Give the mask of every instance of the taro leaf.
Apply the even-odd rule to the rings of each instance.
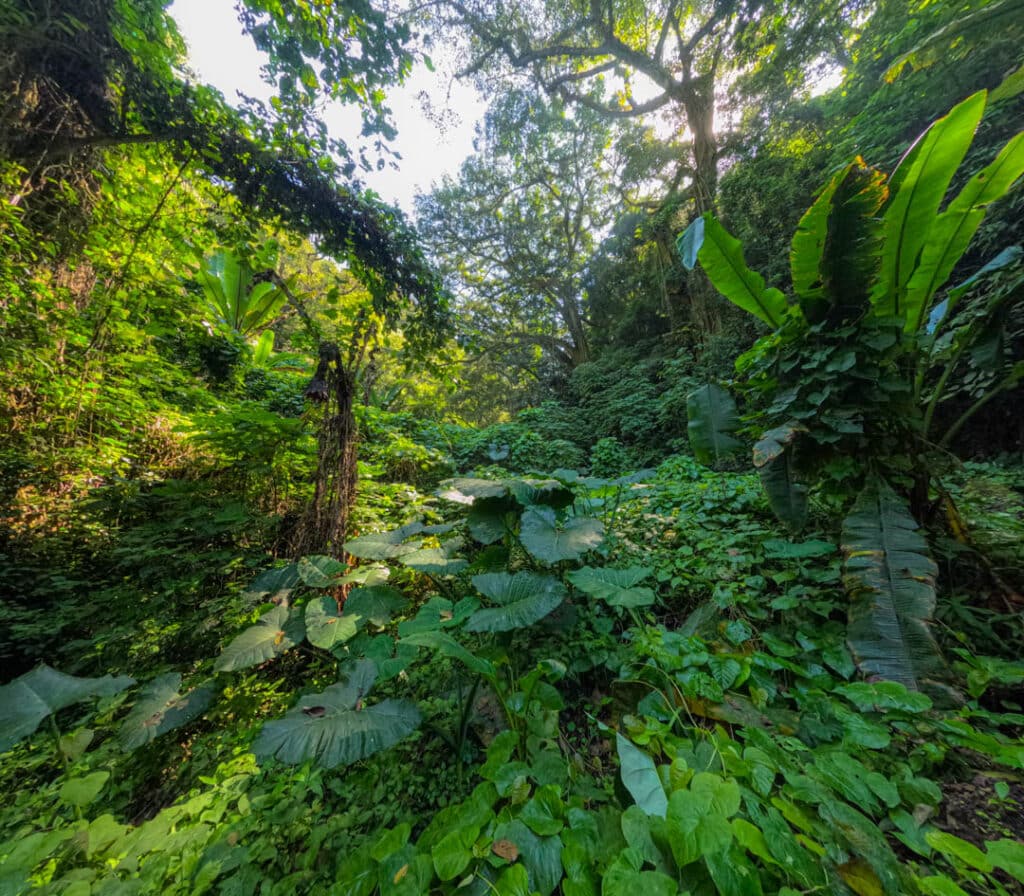
[[[310,600],[305,606],[305,619],[306,637],[314,646],[329,650],[345,643],[355,636],[358,630],[360,617],[346,605],[344,615],[338,610],[337,600],[327,595]]]
[[[649,815],[665,818],[668,806],[668,799],[652,757],[620,734],[616,735],[617,750],[620,762],[620,772],[623,784],[633,797],[636,805]]]
[[[480,498],[474,502],[467,515],[467,523],[470,534],[478,542],[484,545],[495,543],[504,537],[508,529],[506,518],[509,513],[517,509],[516,502],[507,497]]]
[[[767,431],[756,444],[753,451],[753,463],[758,472],[771,507],[778,518],[792,529],[797,530],[804,525],[807,515],[807,485],[799,480],[793,456],[795,444],[806,429],[793,420],[786,424]]]
[[[385,566],[364,566],[353,570],[338,580],[338,584],[347,585],[354,584],[362,586],[373,587],[385,584],[390,576],[390,569]]]
[[[24,738],[32,734],[45,718],[63,708],[90,698],[113,696],[136,682],[128,676],[92,678],[81,678],[64,674],[44,664],[35,668],[0,688],[0,752],[5,751]]]
[[[566,595],[564,587],[556,578],[524,571],[511,575],[504,572],[478,575],[472,578],[474,587],[498,606],[477,610],[469,619],[465,627],[467,631],[488,632],[498,632],[509,631],[530,626],[551,613],[561,605]]]
[[[435,596],[422,605],[414,618],[405,620],[399,623],[398,632],[401,637],[418,632],[439,630],[443,628],[451,628],[461,625],[479,606],[479,601],[469,597],[461,599],[455,604],[445,598]]]
[[[347,565],[329,556],[318,555],[300,558],[297,565],[299,577],[307,587],[319,589],[329,588],[339,584],[339,578],[347,571]]]
[[[507,841],[515,846],[519,854],[519,859],[528,872],[530,892],[538,892],[543,896],[550,896],[561,881],[563,874],[561,857],[562,853],[562,843],[558,836],[538,837],[519,819],[498,824],[494,832],[494,841]]]
[[[265,723],[252,749],[260,760],[273,757],[287,764],[299,764],[311,759],[322,767],[331,768],[363,759],[393,745],[416,729],[420,721],[420,715],[415,705],[408,701],[390,699],[365,708],[361,703],[378,675],[373,661],[363,659],[354,664],[347,679],[328,687],[323,693],[304,696],[282,719]]]
[[[844,583],[851,599],[847,636],[852,651],[862,671],[872,677],[891,680],[902,684],[909,690],[920,690],[921,683],[942,669],[942,661],[930,625],[936,601],[935,586],[937,567],[927,554],[927,545],[905,503],[884,480],[872,479],[864,488],[843,525],[842,545],[845,558]]]
[[[739,419],[735,402],[727,390],[715,384],[706,384],[688,395],[687,402],[688,430],[689,440],[695,456],[702,464],[714,464],[743,446],[732,434],[739,428]]]
[[[144,687],[131,711],[125,719],[118,734],[119,743],[126,750],[133,750],[151,741],[162,734],[182,726],[199,716],[211,703],[213,696],[213,687],[208,683],[184,695],[180,694],[181,675],[177,673],[168,673],[155,678]]]
[[[246,590],[247,595],[260,597],[262,602],[268,602],[281,603],[287,600],[291,592],[300,582],[298,567],[294,562],[285,566],[264,571],[252,582]]]
[[[234,671],[255,666],[275,658],[303,640],[305,636],[304,626],[299,616],[290,617],[288,608],[278,607],[261,617],[258,623],[242,632],[223,650],[214,667],[215,671]]]
[[[509,480],[506,484],[517,502],[524,507],[535,505],[542,505],[559,509],[570,506],[574,503],[575,497],[574,492],[556,479],[537,480],[529,479]]]
[[[442,483],[442,489],[436,494],[443,499],[460,504],[473,504],[476,499],[503,497],[508,494],[508,488],[504,482],[498,481],[468,478],[457,478]]]
[[[402,556],[416,550],[416,545],[403,544],[407,539],[424,531],[423,523],[415,522],[387,532],[363,535],[345,543],[344,548],[346,552],[361,559],[378,560],[387,560]]]
[[[417,571],[428,575],[445,577],[457,574],[468,566],[468,561],[460,558],[450,558],[444,550],[435,548],[417,550],[400,558],[404,565]]]
[[[599,520],[586,517],[573,517],[562,526],[557,525],[554,511],[549,508],[531,508],[523,514],[520,532],[520,540],[528,552],[537,560],[551,564],[566,560],[577,560],[589,551],[598,547],[603,541],[603,525]]]
[[[656,595],[652,589],[645,587],[634,587],[641,581],[650,577],[653,569],[645,567],[632,567],[624,569],[618,569],[607,567],[584,567],[568,574],[569,581],[576,587],[590,596],[604,601],[613,607],[634,608],[652,605],[656,600]]]
[[[495,671],[491,663],[484,659],[470,652],[451,636],[445,633],[437,631],[425,631],[414,633],[404,637],[398,645],[410,645],[414,647],[426,647],[436,650],[443,655],[461,662],[471,671],[488,678],[493,678]]]
[[[352,614],[368,620],[371,624],[380,627],[387,625],[395,613],[405,607],[408,602],[402,593],[393,588],[377,585],[378,586],[355,588],[350,592],[344,606],[345,614]]]

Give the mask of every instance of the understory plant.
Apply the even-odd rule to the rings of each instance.
[[[789,251],[795,303],[744,264],[741,246],[710,213],[693,222],[677,243],[688,269],[699,262],[716,288],[729,300],[775,329],[736,363],[760,434],[752,456],[774,512],[795,531],[806,523],[809,485],[824,475],[842,503],[851,490],[859,493],[843,528],[847,588],[851,598],[849,639],[865,672],[919,688],[942,666],[928,625],[934,609],[936,568],[915,528],[931,511],[933,496],[956,514],[935,475],[948,465],[946,448],[969,418],[994,397],[1024,379],[1024,363],[1010,355],[1001,340],[1007,312],[1024,293],[1019,247],[1007,249],[962,284],[942,291],[993,202],[1006,195],[1024,171],[1024,132],[1014,137],[942,207],[986,108],[985,90],[961,102],[920,136],[888,178],[858,157],[833,176],[799,224]],[[741,447],[736,402],[723,387],[711,383],[691,394],[688,409],[694,453],[708,462]],[[937,407],[961,389],[969,394],[969,405],[944,434],[935,433]],[[954,391],[952,382],[969,366],[976,373]]]

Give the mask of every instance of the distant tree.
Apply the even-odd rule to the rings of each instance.
[[[756,0],[750,4],[724,0],[662,0],[654,4],[641,0],[573,0],[555,4],[531,0],[494,3],[489,0],[441,0],[426,7],[439,29],[458,29],[468,37],[471,57],[463,72],[485,77],[509,68],[527,73],[549,96],[615,119],[642,116],[663,110],[676,117],[685,141],[672,182],[691,202],[697,216],[716,207],[720,151],[716,110],[727,101],[727,95],[740,96],[738,79],[748,79],[755,95],[782,82],[790,92],[799,88],[811,68],[833,60],[847,61],[857,22],[872,5],[868,0]],[[718,330],[723,303],[714,298],[701,275],[690,280],[693,322],[704,331]],[[593,89],[599,81],[610,88],[604,100]],[[749,80],[761,71],[772,72],[772,77]]]
[[[548,103],[530,91],[513,90],[498,98],[490,108],[478,138],[479,151],[464,163],[457,180],[450,178],[418,203],[418,215],[457,300],[465,335],[487,354],[497,354],[515,364],[537,365],[526,347],[539,347],[548,359],[568,370],[590,359],[582,275],[593,248],[620,202],[617,186],[619,176],[611,149],[615,132],[609,120],[585,107],[568,112],[561,103]]]

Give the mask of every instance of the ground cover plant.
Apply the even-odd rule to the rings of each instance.
[[[384,4],[241,2],[240,20],[266,57],[273,98],[236,107],[183,75],[182,41],[161,3],[94,2],[0,11],[0,350],[0,834],[0,893],[405,896],[846,896],[1024,895],[1024,431],[1019,418],[1024,354],[1020,4],[1005,0],[967,3],[501,5],[443,2],[400,12]],[[419,229],[365,188],[358,171],[386,161],[393,126],[385,90],[432,66],[430,41],[456,46],[491,103],[471,159],[419,202]],[[318,117],[324,101],[354,103],[364,130],[342,141]],[[820,65],[842,78],[838,89],[809,94]],[[644,117],[663,109],[675,136]]]

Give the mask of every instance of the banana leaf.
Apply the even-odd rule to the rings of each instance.
[[[851,599],[847,633],[848,642],[860,669],[868,676],[895,681],[912,690],[920,690],[922,683],[941,671],[943,663],[930,627],[936,601],[935,586],[937,567],[928,554],[927,545],[905,503],[884,480],[872,479],[864,488],[843,525],[842,548],[845,557],[844,584]]]
[[[743,446],[733,435],[740,423],[735,402],[727,390],[715,384],[706,384],[693,392],[687,397],[688,435],[696,459],[707,465],[717,462]]]

